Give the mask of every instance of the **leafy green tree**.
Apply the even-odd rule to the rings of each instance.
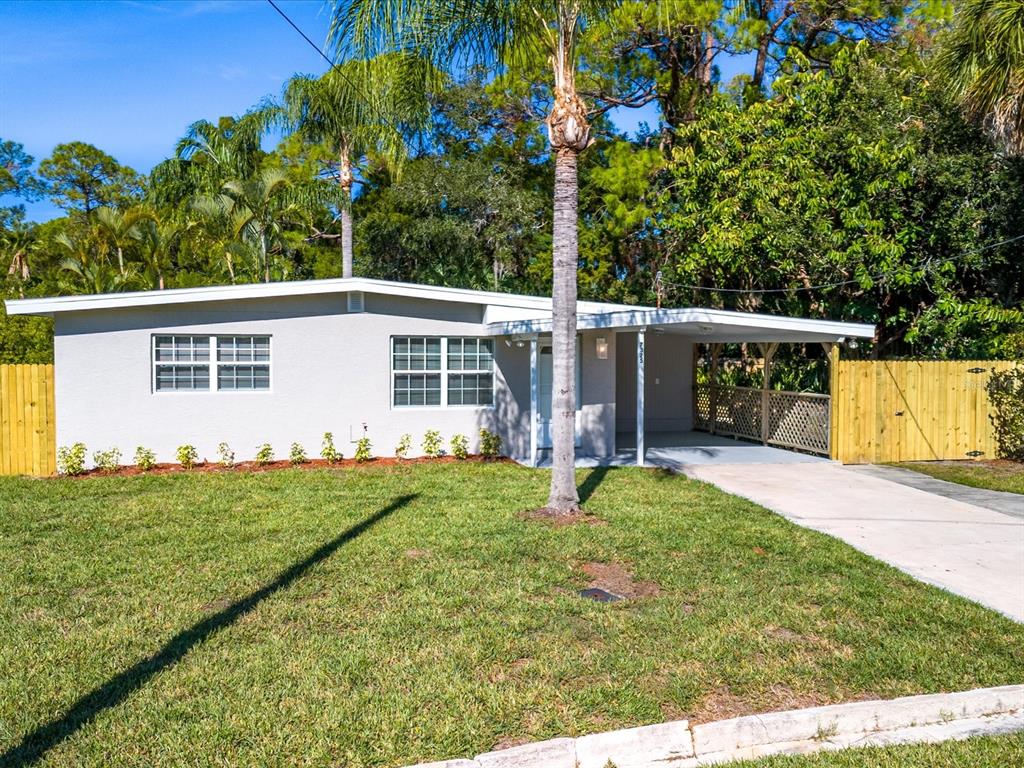
[[[58,144],[51,155],[40,163],[39,174],[47,183],[49,193],[54,204],[69,212],[82,212],[88,217],[96,207],[106,206],[116,207],[130,205],[141,197],[143,180],[134,170],[119,163],[112,157],[93,146],[82,142]]]
[[[1014,185],[1013,198],[1021,196],[1019,169],[992,156],[980,134],[962,123],[938,89],[923,84],[919,71],[900,69],[863,46],[836,56],[832,72],[802,70],[776,80],[774,98],[745,108],[721,98],[683,131],[684,144],[675,150],[668,170],[670,177],[648,232],[656,232],[673,258],[662,268],[667,300],[674,304],[701,304],[851,319],[878,324],[874,355],[906,350],[944,355],[969,353],[971,341],[1001,333],[1019,321],[1021,293],[1020,243],[989,249],[987,245],[1024,234],[1019,219],[1000,211],[994,178]]]
[[[1007,150],[1016,153],[1024,153],[1024,0],[962,0],[957,7],[953,28],[944,36],[936,63],[955,96],[972,117],[981,121]]]
[[[539,223],[548,219],[547,198],[542,192],[523,189],[514,172],[496,171],[493,165],[476,156],[456,158],[425,157],[410,161],[401,180],[378,189],[372,188],[356,203],[361,216],[359,257],[364,275],[388,279],[497,290],[528,290],[527,272],[531,262],[550,246],[550,239]]]
[[[32,172],[34,158],[25,152],[22,144],[7,140],[0,140],[0,198],[9,197],[24,201],[38,200],[43,194],[42,185]],[[0,206],[0,227],[6,227],[23,218],[25,209],[22,204]]]

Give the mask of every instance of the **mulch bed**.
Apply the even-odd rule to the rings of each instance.
[[[120,466],[115,470],[105,470],[93,469],[72,477],[78,478],[202,473],[237,473],[241,472],[258,473],[292,468],[305,470],[322,469],[347,469],[358,467],[404,466],[431,463],[439,464],[456,463],[480,463],[513,462],[507,457],[488,458],[478,455],[471,455],[464,459],[458,459],[452,456],[399,459],[393,457],[375,458],[361,462],[351,459],[344,459],[334,462],[328,462],[322,459],[311,459],[301,464],[293,464],[287,460],[274,461],[264,464],[259,464],[253,461],[239,462],[229,467],[224,466],[216,462],[203,461],[188,469],[177,463],[161,463],[149,470],[144,471],[137,466],[131,465]]]

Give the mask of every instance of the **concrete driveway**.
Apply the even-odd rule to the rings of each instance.
[[[934,494],[827,462],[806,464],[726,465],[690,465],[683,468],[684,473],[760,504],[801,525],[835,536],[868,554],[886,562],[919,579],[981,603],[1024,623],[1024,519]]]

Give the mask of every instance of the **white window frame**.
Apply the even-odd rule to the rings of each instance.
[[[389,398],[390,409],[399,411],[422,410],[434,411],[441,410],[492,410],[495,406],[497,379],[496,351],[497,347],[493,337],[466,335],[450,336],[399,334],[390,337],[388,362]],[[394,368],[395,339],[439,339],[441,343],[441,369],[416,371],[398,370]],[[395,405],[395,376],[408,373],[421,374],[439,374],[441,383],[440,405]],[[448,368],[448,347],[449,339],[467,340],[471,339],[492,341],[492,370],[477,369],[453,370]],[[463,404],[449,405],[448,400],[448,374],[476,374],[485,373],[491,375],[491,403],[478,405],[474,404]]]
[[[207,334],[168,332],[151,335],[151,393],[157,395],[218,395],[222,394],[237,395],[265,395],[274,392],[274,343],[272,334],[264,333],[237,333]],[[209,360],[200,362],[157,361],[157,337],[178,337],[207,338],[209,346]],[[208,389],[169,389],[161,390],[157,388],[157,366],[176,365],[206,365],[209,369],[210,385]],[[268,360],[256,362],[218,361],[217,344],[219,338],[241,338],[264,337],[268,339]],[[221,389],[219,385],[219,370],[222,366],[231,367],[240,365],[266,365],[269,370],[269,384],[267,389]]]

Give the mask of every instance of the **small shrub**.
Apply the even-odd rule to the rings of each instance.
[[[502,440],[500,436],[486,429],[480,429],[479,433],[480,439],[480,453],[484,458],[491,459],[497,458],[501,453]]]
[[[442,453],[442,439],[440,433],[435,430],[427,430],[424,435],[422,445],[422,449],[425,456],[430,457],[439,457]]]
[[[452,436],[450,443],[451,452],[454,457],[458,459],[463,460],[468,457],[468,440],[466,436],[461,434],[456,434]]]
[[[198,460],[198,453],[194,446],[186,444],[178,447],[176,451],[176,457],[179,464],[186,469],[190,469],[194,467]]]
[[[121,451],[116,447],[106,451],[95,451],[93,454],[93,463],[97,469],[105,471],[116,471],[120,465]]]
[[[412,435],[407,433],[402,435],[395,449],[395,456],[399,459],[406,459],[411,449]]]
[[[155,452],[142,446],[137,446],[134,456],[134,462],[137,467],[144,472],[152,470],[156,465],[156,457]]]
[[[332,432],[325,432],[323,437],[321,455],[324,460],[331,464],[335,463],[342,458],[342,453],[337,450],[334,443]]]
[[[72,476],[79,475],[85,472],[86,447],[84,443],[78,442],[69,447],[65,446],[60,447],[57,453],[57,467],[60,474]]]
[[[365,462],[369,461],[373,458],[372,453],[372,445],[370,439],[367,437],[363,437],[357,441],[354,457],[357,462]]]
[[[987,387],[993,412],[989,415],[995,429],[995,435],[1000,457],[1024,462],[1024,367],[1017,368],[992,374]]]
[[[309,460],[305,450],[301,444],[297,442],[293,442],[290,448],[289,461],[294,466],[307,463]]]
[[[218,460],[220,465],[226,468],[230,468],[234,466],[235,462],[235,455],[226,442],[221,442],[218,446]]]
[[[268,442],[258,446],[255,458],[256,465],[266,465],[273,461],[274,456],[272,447]]]

